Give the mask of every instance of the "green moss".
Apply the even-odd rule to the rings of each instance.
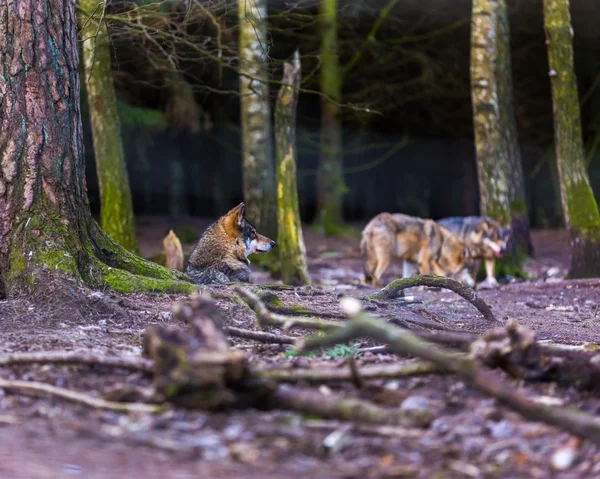
[[[600,233],[600,216],[595,198],[592,190],[589,184],[585,181],[580,182],[570,186],[567,191],[567,205],[570,225],[576,228],[586,236],[597,238]]]
[[[510,211],[512,215],[519,215],[526,214],[527,212],[527,206],[525,202],[525,201],[519,199],[515,199],[510,202]]]
[[[194,293],[197,289],[193,284],[186,282],[167,279],[162,279],[150,278],[132,274],[126,271],[104,266],[102,270],[102,283],[106,286],[118,292],[125,293],[142,292],[165,293]]]

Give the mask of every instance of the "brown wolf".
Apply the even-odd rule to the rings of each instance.
[[[410,276],[413,265],[418,265],[420,274],[430,274],[432,268],[437,276],[448,276],[455,275],[462,271],[470,260],[470,253],[463,242],[447,230],[430,219],[423,219],[402,214],[381,213],[373,218],[362,231],[361,249],[365,260],[364,269],[366,282],[371,282],[374,286],[378,286],[383,275],[393,258],[403,259],[403,277]]]
[[[250,282],[250,272],[248,256],[257,253],[265,253],[273,248],[276,242],[260,234],[255,229],[244,217],[245,205],[241,203],[208,227],[191,253],[185,272],[189,276],[197,283],[201,284],[241,282]]]
[[[496,258],[502,258],[503,254],[506,250],[511,234],[511,227],[506,227],[488,217],[482,216],[470,216],[468,217],[451,217],[438,220],[438,224],[446,228],[460,238],[470,249],[474,260],[469,269],[473,279],[475,279],[480,260],[484,261],[486,272],[486,282],[490,285],[496,285],[497,281],[495,277],[495,262]]]

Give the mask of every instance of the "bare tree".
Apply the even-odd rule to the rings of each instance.
[[[266,17],[267,15],[266,0],[238,0],[239,32],[239,46],[240,101],[243,154],[243,181],[244,199],[247,206],[247,216],[261,232],[271,237],[276,237],[276,222],[275,183],[269,91],[268,54]]]
[[[85,183],[82,127],[80,110],[79,67],[75,2],[60,0],[20,0],[3,5],[0,17],[0,52],[3,68],[11,74],[3,76],[0,116],[5,119],[0,130],[0,165],[0,277],[7,295],[29,293],[33,298],[56,297],[59,291],[76,295],[73,285],[105,286],[121,291],[195,291],[194,287],[183,274],[171,271],[133,255],[112,240],[91,217]]]
[[[320,87],[322,95],[321,100],[321,122],[320,155],[317,182],[317,214],[316,223],[325,234],[336,234],[343,225],[343,196],[346,188],[343,177],[342,146],[342,134],[340,112],[340,108],[342,81],[342,72],[339,64],[337,16],[337,0],[321,0],[321,49]]]
[[[516,129],[514,112],[508,17],[505,0],[473,0],[472,8],[471,55],[471,88],[474,128],[480,195],[481,212],[505,224],[512,224],[518,234],[516,238],[524,253],[529,253],[531,249],[529,233],[527,209],[525,199],[523,173]]]
[[[596,200],[591,187],[586,166],[582,134],[580,110],[573,56],[573,31],[571,23],[568,0],[544,0],[544,21],[552,90],[556,160],[559,176],[562,207],[565,222],[570,231],[572,256],[569,277],[575,278],[600,276],[600,216]]]
[[[139,252],[136,236],[132,200],[127,170],[124,157],[116,96],[111,74],[110,40],[104,18],[105,4],[96,0],[80,0],[80,14],[81,36],[83,40],[83,58],[87,96],[89,107],[93,139],[96,168],[100,192],[101,212],[101,226],[115,241],[133,253]]]
[[[296,115],[301,71],[300,56],[297,50],[292,63],[285,62],[282,83],[277,100],[275,116],[275,125],[277,160],[276,178],[277,182],[278,230],[277,240],[282,280],[288,284],[310,284],[311,280],[308,271],[305,248],[299,211],[296,174]]]

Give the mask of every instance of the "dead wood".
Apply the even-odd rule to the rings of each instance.
[[[363,313],[358,313],[345,327],[319,337],[314,336],[299,343],[298,351],[306,351],[349,341],[362,336],[367,336],[387,344],[398,354],[407,354],[433,363],[445,370],[456,374],[469,382],[476,388],[490,395],[530,420],[541,421],[565,430],[577,436],[588,439],[600,444],[600,418],[577,410],[553,407],[538,403],[517,390],[512,385],[478,364],[475,359],[465,357],[434,345],[419,338],[409,331],[396,328]]]
[[[257,295],[242,287],[236,286],[233,290],[241,296],[256,314],[258,326],[262,327],[267,325],[274,326],[284,329],[290,329],[294,327],[302,328],[323,330],[325,331],[341,328],[344,324],[330,321],[322,320],[318,318],[308,318],[298,317],[292,318],[269,311],[265,304]]]
[[[82,352],[60,351],[51,351],[47,352],[17,353],[0,354],[0,366],[7,366],[19,364],[45,363],[76,364],[94,365],[106,367],[119,368],[142,371],[148,373],[152,372],[152,362],[146,359],[140,358],[128,358],[113,356],[104,356],[91,353]]]
[[[171,229],[167,236],[163,240],[163,248],[165,256],[165,266],[168,268],[179,271],[183,271],[184,267],[184,256],[181,243],[176,234]]]
[[[0,388],[9,391],[13,391],[21,394],[39,396],[48,396],[63,399],[75,403],[84,405],[96,409],[103,409],[123,412],[128,413],[134,412],[141,413],[155,413],[163,410],[163,406],[137,403],[125,403],[108,401],[85,394],[46,384],[37,382],[16,380],[12,381],[8,380],[0,379]]]
[[[481,337],[472,343],[470,350],[470,356],[491,367],[499,367],[506,371],[514,377],[534,381],[551,381],[563,386],[573,386],[581,390],[590,390],[596,393],[600,393],[600,368],[598,364],[599,355],[595,352],[576,350],[562,350],[550,345],[540,345],[536,340],[536,332],[528,328],[520,325],[512,319],[504,328],[497,328],[484,332]]]
[[[276,334],[250,330],[233,327],[227,327],[223,330],[229,335],[235,337],[257,341],[262,343],[273,344],[295,344],[297,338],[290,336]]]
[[[309,414],[318,414],[324,417],[354,421],[359,423],[386,424],[407,427],[427,427],[433,418],[432,411],[421,409],[387,409],[364,400],[340,397],[339,395],[326,395],[310,389],[302,389],[285,385],[281,385],[272,393],[271,400],[278,408],[290,409]]]
[[[418,286],[434,287],[448,289],[454,292],[469,302],[479,310],[485,319],[493,321],[497,321],[489,306],[477,295],[473,289],[457,281],[450,278],[427,275],[422,275],[394,280],[378,292],[365,298],[365,299],[386,300],[394,299],[398,297],[399,293],[405,289]]]
[[[351,370],[343,368],[296,369],[253,368],[253,372],[262,378],[272,380],[279,382],[297,382],[304,381],[313,383],[326,382],[349,381],[353,380],[353,374]],[[442,368],[426,361],[415,362],[400,364],[390,364],[366,366],[359,368],[358,372],[362,380],[377,379],[393,379],[444,372]]]

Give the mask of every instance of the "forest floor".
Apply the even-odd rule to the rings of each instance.
[[[433,412],[434,421],[424,429],[345,429],[342,422],[285,411],[240,410],[214,413],[176,409],[157,414],[125,414],[86,407],[55,399],[29,397],[0,390],[0,478],[59,478],[77,476],[87,478],[145,477],[278,478],[295,476],[327,478],[406,477],[432,478],[493,477],[600,477],[600,447],[584,440],[576,449],[574,460],[561,471],[553,471],[552,456],[569,442],[571,435],[551,426],[527,420],[452,375],[431,374],[411,378],[373,381],[377,393],[342,383],[322,385],[319,389],[324,395],[339,391],[350,397],[365,397],[394,408],[417,403]],[[171,306],[184,295],[121,295],[105,292],[90,294],[90,308],[65,304],[44,312],[23,301],[0,301],[0,353],[66,350],[140,357],[145,326],[170,322]],[[478,292],[502,322],[510,318],[537,331],[538,338],[563,343],[600,342],[600,280],[563,281],[569,261],[568,238],[564,231],[534,231],[535,258],[525,265],[534,280],[517,282]],[[343,318],[339,303],[340,294],[358,297],[375,291],[360,284],[362,265],[356,238],[326,239],[306,228],[305,238],[314,288],[275,292],[287,306],[301,306]],[[141,373],[95,366],[41,364],[0,367],[0,378],[38,381],[101,397],[125,387],[151,388],[151,380]],[[402,318],[417,323],[443,325],[447,330],[481,332],[491,326],[472,305],[450,291],[413,288],[406,292],[420,302],[408,304],[393,301],[375,306],[371,314],[387,319]],[[343,366],[345,359],[333,349],[313,356],[295,356],[288,345],[268,345],[232,337],[231,346],[246,353],[251,363],[274,367],[313,368]],[[574,405],[594,415],[600,410],[600,398],[589,393],[560,388],[555,384],[512,381],[515,388],[559,404]],[[160,251],[162,239],[171,225],[163,218],[138,218],[138,232],[144,256]],[[256,317],[245,307],[217,300],[228,325],[253,330]],[[393,355],[365,352],[356,359],[357,366],[410,361]],[[103,313],[92,305],[103,296],[116,300],[123,313]],[[328,449],[325,440],[336,430],[343,436],[338,448]],[[255,270],[253,282],[273,282],[266,273]],[[389,270],[386,283],[402,270],[399,263]],[[309,332],[295,329],[284,334],[301,337]],[[207,223],[195,219],[191,224],[201,230]]]

